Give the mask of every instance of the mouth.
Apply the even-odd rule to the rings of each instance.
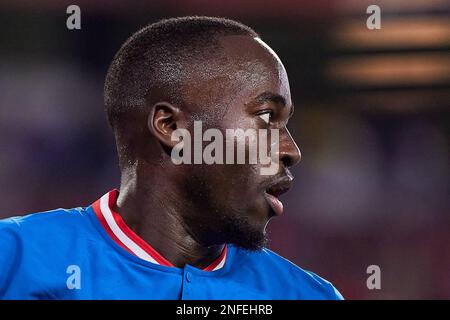
[[[277,180],[268,186],[265,190],[265,197],[272,209],[274,213],[278,216],[282,215],[284,210],[283,203],[278,199],[281,195],[289,191],[292,186],[292,182],[293,180],[292,176],[283,176],[283,178]]]

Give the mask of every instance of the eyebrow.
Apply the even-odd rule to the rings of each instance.
[[[258,104],[262,104],[267,102],[271,102],[279,104],[282,104],[284,108],[285,107],[287,106],[286,101],[286,99],[281,95],[271,92],[267,91],[258,95],[253,101]],[[293,115],[294,111],[294,107],[292,104],[289,116],[290,117]]]

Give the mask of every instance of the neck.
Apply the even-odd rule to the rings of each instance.
[[[193,235],[183,217],[189,216],[189,211],[194,210],[181,197],[182,193],[176,192],[177,188],[167,180],[159,180],[157,175],[153,172],[148,175],[144,174],[144,178],[137,179],[138,174],[134,168],[122,173],[122,179],[119,196],[113,209],[120,214],[127,225],[138,235],[149,244],[166,259],[176,267],[182,267],[187,264],[200,268],[205,268],[217,258],[224,248],[224,244],[208,246],[204,245]]]

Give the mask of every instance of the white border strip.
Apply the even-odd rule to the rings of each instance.
[[[116,237],[128,248],[137,256],[142,259],[156,264],[160,264],[154,259],[138,245],[127,236],[120,228],[117,224],[115,220],[109,207],[109,192],[100,199],[100,210],[108,225]]]
[[[214,271],[215,271],[222,268],[223,267],[225,263],[227,258],[227,254],[225,254],[221,262],[213,269],[211,270]]]

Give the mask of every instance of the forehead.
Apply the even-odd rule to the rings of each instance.
[[[213,61],[206,61],[194,68],[200,71],[194,73],[198,76],[189,80],[190,93],[188,99],[198,105],[208,106],[221,104],[236,108],[264,92],[270,92],[283,96],[288,104],[291,104],[289,84],[286,71],[281,61],[274,51],[260,39],[246,36],[225,36],[219,38],[219,45],[216,50],[220,50],[220,54],[214,54],[215,58]]]
[[[218,40],[221,46],[223,53],[231,59],[232,58],[238,61],[258,60],[261,64],[266,64],[267,67],[272,66],[276,67],[283,66],[280,59],[273,49],[260,38],[253,38],[246,36],[233,35],[229,36],[224,36],[219,38]]]
[[[228,36],[220,39],[220,43],[227,61],[232,67],[231,78],[242,85],[240,88],[249,93],[255,93],[255,91],[270,91],[284,96],[287,101],[290,101],[290,95],[289,84],[287,74],[283,64],[277,54],[264,41],[259,38],[253,38],[246,36]]]

